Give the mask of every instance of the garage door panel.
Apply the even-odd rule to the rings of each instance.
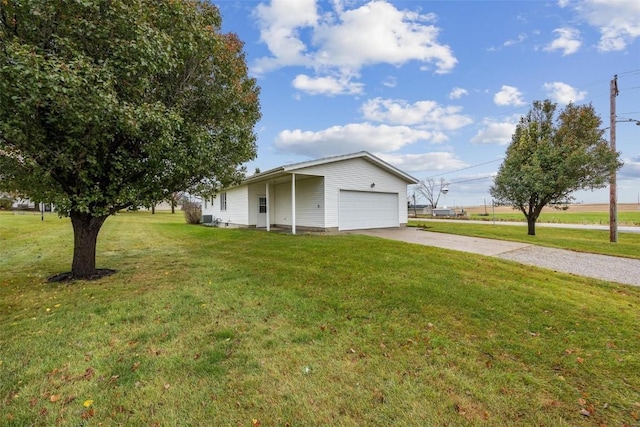
[[[344,230],[397,227],[399,226],[399,216],[398,193],[388,193],[340,190],[339,217],[339,229]]]

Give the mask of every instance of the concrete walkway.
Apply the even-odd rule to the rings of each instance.
[[[378,229],[357,231],[356,233],[382,238],[423,245],[432,246],[511,260],[525,264],[546,268],[557,271],[619,283],[640,286],[640,260],[593,254],[582,253],[566,250],[543,247],[531,244],[430,232],[413,227],[396,229]]]

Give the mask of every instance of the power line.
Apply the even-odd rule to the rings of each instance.
[[[449,185],[456,184],[464,183],[473,181],[484,180],[491,178],[493,178],[493,175],[488,175],[488,176],[476,178],[469,179],[460,181],[456,181],[448,183]]]
[[[491,178],[493,178],[493,175],[487,175],[487,176],[475,178],[465,179],[467,180],[456,181],[446,182],[439,184],[434,185],[434,187],[441,187],[439,188],[445,187],[451,185],[458,184],[475,181],[485,180]]]
[[[461,171],[466,170],[480,166],[493,163],[498,161],[502,161],[504,159],[496,159],[482,163],[474,165],[473,165],[459,169],[450,171],[440,174],[434,175],[426,178],[424,179],[429,179]]]

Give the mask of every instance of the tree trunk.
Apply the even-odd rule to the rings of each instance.
[[[151,213],[154,214],[155,214],[155,202],[151,207]]]
[[[98,234],[102,226],[108,215],[97,217],[93,217],[88,214],[72,211],[70,215],[74,233],[74,248],[71,274],[74,279],[85,279],[90,277],[96,275],[96,247]]]
[[[173,198],[171,201],[171,213],[174,214],[175,214],[176,201]]]
[[[535,236],[535,231],[536,219],[532,217],[527,217],[528,233],[528,235]]]

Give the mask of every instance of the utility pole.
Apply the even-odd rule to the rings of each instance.
[[[616,176],[617,172],[615,169],[611,172],[610,179],[610,242],[615,243],[618,239],[617,210],[617,193]],[[614,153],[616,150],[616,97],[619,93],[617,83],[617,75],[614,76],[610,83],[610,148]]]

